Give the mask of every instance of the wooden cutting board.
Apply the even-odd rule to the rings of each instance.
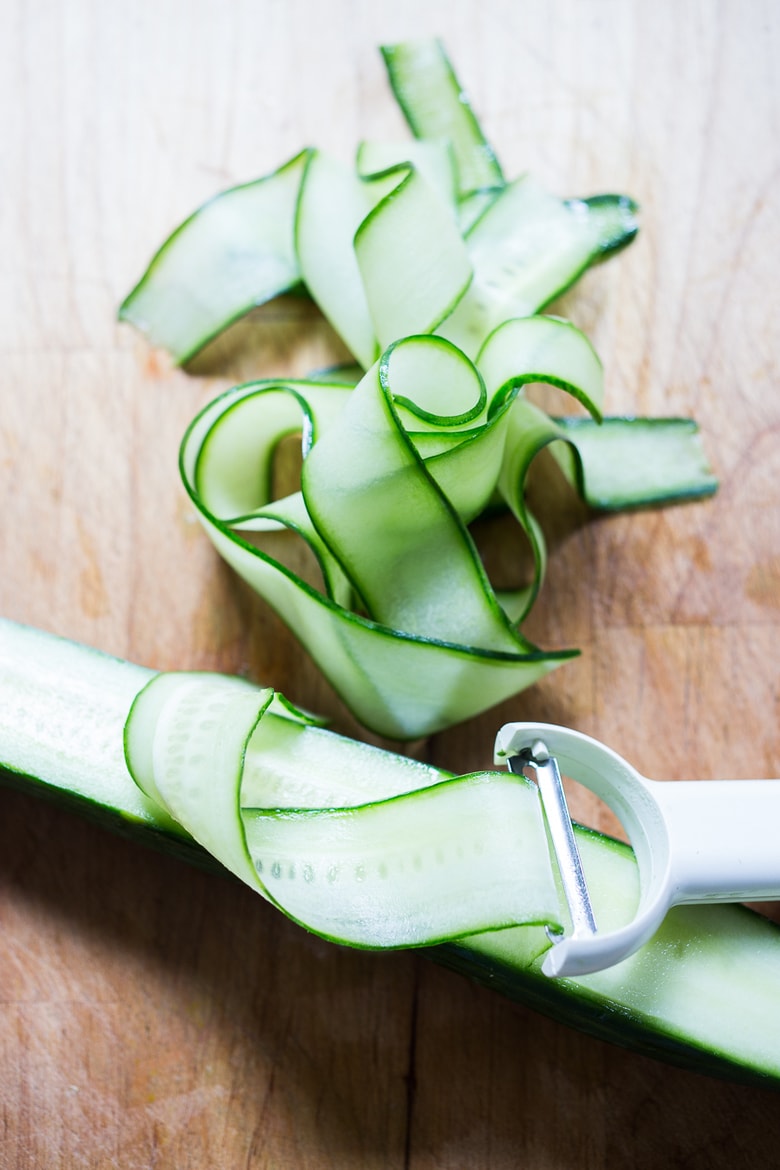
[[[557,307],[590,334],[604,361],[609,412],[695,415],[722,487],[713,502],[588,522],[575,509],[555,522],[550,580],[527,632],[544,646],[581,646],[582,656],[529,693],[416,749],[438,763],[464,771],[489,764],[495,727],[515,716],[565,722],[602,738],[656,778],[780,775],[780,469],[778,375],[778,7],[769,0],[705,5],[598,0],[413,2],[138,0],[133,4],[7,0],[0,60],[0,475],[2,482],[0,612],[155,667],[240,669],[358,731],[287,632],[215,558],[185,500],[175,469],[179,437],[196,410],[232,381],[265,374],[306,373],[343,353],[315,311],[285,302],[259,311],[182,373],[115,319],[116,307],[164,236],[199,203],[225,186],[263,174],[311,143],[350,157],[357,140],[405,134],[374,46],[414,35],[441,34],[510,177],[527,169],[562,196],[626,190],[642,203],[642,234],[630,251],[589,275]],[[583,1037],[410,955],[353,954],[311,939],[242,888],[112,838],[99,829],[21,795],[0,793],[0,1164],[4,1167],[247,1167],[280,1170],[482,1170],[776,1165],[780,1123],[776,1097],[678,1071]]]

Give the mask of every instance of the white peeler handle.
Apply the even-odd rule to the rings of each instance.
[[[757,901],[780,897],[780,780],[722,780],[718,781],[646,782],[664,818],[669,842],[669,871],[667,880],[672,903],[706,902]]]

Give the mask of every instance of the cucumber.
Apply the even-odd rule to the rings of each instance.
[[[780,929],[741,906],[718,905],[677,908],[657,936],[634,956],[610,970],[576,979],[552,980],[541,974],[541,961],[549,943],[542,923],[558,922],[559,912],[535,790],[524,779],[497,772],[460,777],[329,732],[271,692],[239,680],[206,674],[159,675],[45,633],[0,620],[0,773],[4,781],[76,806],[123,832],[206,864],[222,864],[309,930],[354,946],[419,946],[429,957],[597,1037],[701,1071],[773,1087],[780,1085],[780,1018],[775,1005],[780,971]],[[630,848],[590,831],[576,830],[598,924],[606,929],[632,916],[638,895],[637,870]],[[128,761],[144,791],[136,785],[125,761],[122,730],[125,719]]]

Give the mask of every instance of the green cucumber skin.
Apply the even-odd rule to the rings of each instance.
[[[778,1091],[780,1083],[777,1078],[715,1052],[691,1045],[673,1033],[626,1012],[621,1006],[590,1002],[576,990],[548,978],[535,967],[519,969],[490,956],[476,953],[465,944],[447,943],[424,952],[434,962],[545,1016],[594,1038],[650,1058],[720,1080]]]
[[[206,871],[224,875],[228,873],[219,862],[186,834],[178,834],[165,827],[127,815],[115,804],[102,803],[87,795],[73,791],[56,783],[15,769],[0,762],[0,784],[7,789],[40,799],[81,817],[125,839],[174,857]]]
[[[500,945],[491,948],[490,937],[482,935],[481,947],[464,940],[421,949],[431,959],[513,999],[597,1038],[701,1073],[775,1089],[780,1088],[780,1074],[754,1068],[741,1059],[682,1038],[663,1022],[635,1012],[616,1000],[594,997],[568,982],[551,980],[542,974],[537,963],[514,965],[500,954]],[[58,763],[41,754],[37,773],[15,766],[13,736],[3,725],[0,711],[0,781],[25,793],[46,797],[140,843],[160,849],[189,862],[224,873],[224,869],[188,838],[152,815],[139,816],[133,802],[120,742],[105,758],[105,772],[112,778],[102,797],[94,796],[95,775],[86,775],[84,784],[63,785],[57,774]],[[34,679],[38,672],[46,673],[50,651],[56,664],[64,652],[78,669],[67,675],[72,689],[89,692],[91,678],[97,670],[101,686],[88,696],[98,708],[114,711],[118,695],[111,693],[112,661],[120,681],[118,690],[123,702],[128,686],[123,674],[129,664],[109,659],[100,652],[0,619],[0,649],[5,636],[13,649],[0,655],[8,674]],[[72,745],[66,748],[66,764],[78,763],[79,744],[90,730],[79,726],[76,716]],[[44,716],[47,700],[45,687],[36,702],[36,715]],[[12,661],[23,649],[28,638],[30,651],[22,663]],[[150,677],[139,669],[139,687]],[[740,911],[748,920],[757,918],[748,910]],[[625,851],[625,847],[612,842],[614,849]],[[4,681],[0,670],[0,690]]]

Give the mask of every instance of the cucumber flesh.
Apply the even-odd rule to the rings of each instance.
[[[500,476],[512,398],[518,394],[524,377],[512,363],[511,354],[539,380],[545,376],[576,389],[579,399],[595,404],[601,397],[601,368],[584,336],[562,322],[532,320],[507,324],[486,349],[486,368],[498,382],[486,391],[480,374],[463,354],[437,337],[411,338],[393,347],[351,393],[325,382],[308,390],[300,384],[260,383],[228,393],[205,409],[186,434],[181,453],[182,477],[206,529],[220,552],[287,622],[362,722],[388,736],[411,739],[457,721],[531,684],[568,657],[570,652],[543,653],[522,637],[503,614],[465,526],[486,505]],[[241,535],[256,520],[290,517],[283,502],[272,502],[266,494],[268,457],[278,437],[289,432],[292,415],[281,404],[286,398],[308,423],[302,485],[305,515],[297,500],[294,531],[308,541],[330,582],[346,577],[367,608],[366,616],[341,604],[335,589],[318,592]],[[425,460],[415,444],[445,435],[445,447]],[[522,438],[526,469],[535,452],[533,435]],[[445,413],[441,386],[452,391],[451,414]],[[250,437],[260,432],[264,438],[255,453]],[[325,408],[330,395],[341,410]],[[394,591],[386,589],[390,564]]]
[[[364,865],[411,856],[412,870],[401,882],[404,899],[434,891],[430,921],[416,935],[438,939],[457,927],[457,862],[446,855],[453,828],[467,842],[471,832],[459,822],[483,812],[456,794],[485,792],[496,780],[508,791],[506,773],[461,778],[322,730],[268,692],[219,676],[160,676],[43,633],[0,620],[0,765],[4,780],[79,806],[115,826],[130,825],[142,840],[180,850],[191,834],[134,787],[123,758],[120,711],[130,712],[127,747],[143,773],[153,763],[151,783],[183,812],[182,794],[186,789],[190,827],[205,832],[256,885],[263,882],[253,863],[253,848],[262,837],[266,896],[278,903],[295,882],[283,866],[313,857],[326,872],[317,894],[317,915],[336,935],[347,926],[372,926],[369,913],[359,920],[357,901],[342,909],[345,881],[327,881],[327,867],[343,857],[341,840],[333,837],[338,804],[355,832],[366,822]],[[480,931],[431,947],[426,953],[499,991],[606,1040],[709,1073],[780,1087],[780,1017],[775,1009],[780,967],[780,928],[737,905],[679,907],[668,916],[660,932],[636,954],[610,970],[574,979],[550,980],[540,972],[548,941],[540,923]],[[598,923],[606,930],[633,915],[638,890],[637,868],[629,848],[588,830],[578,830],[578,841]],[[184,729],[190,746],[214,760],[233,785],[224,799],[226,840],[213,830],[214,796],[202,784],[210,766],[203,760],[194,766],[191,780],[169,782],[168,765],[179,750]],[[519,893],[512,916],[533,919],[538,913],[518,845],[506,842],[516,861]],[[417,809],[442,801],[452,801],[441,832],[432,816],[424,836],[413,844]],[[470,868],[469,895],[477,917],[486,915],[489,895],[476,894],[483,866]],[[220,709],[230,727],[215,721],[209,707],[217,694],[231,697]],[[279,797],[288,786],[298,812],[276,812]],[[485,817],[508,815],[503,798],[487,804]],[[269,842],[278,824],[286,824],[277,855]],[[390,945],[395,945],[389,916],[379,926]],[[239,756],[223,761],[222,749],[229,739]],[[157,699],[143,716],[141,700],[157,691]],[[242,781],[242,735],[249,745]],[[291,907],[307,926],[302,900]],[[526,789],[513,784],[511,802]],[[296,824],[303,829],[302,845],[296,844]],[[328,811],[319,825],[315,805]],[[11,718],[5,700],[16,695]],[[415,845],[422,867],[414,869]],[[352,888],[362,881],[352,869]],[[104,735],[105,716],[113,726]],[[308,885],[301,869],[299,887]],[[526,842],[535,849],[533,830]]]
[[[371,185],[380,190],[378,178],[382,173],[397,172],[398,167],[411,166],[424,178],[454,216],[458,198],[456,167],[451,143],[445,138],[398,141],[365,141],[359,145],[356,158],[356,169],[361,178],[375,180]],[[396,184],[392,179],[389,190]]]
[[[354,240],[354,248],[381,350],[397,339],[413,334],[432,332],[462,298],[472,279],[472,269],[464,242],[451,211],[421,172],[411,166],[400,166],[397,172],[398,184],[359,225]]]
[[[709,493],[715,485],[706,468],[680,456],[681,431],[655,430],[653,467],[665,466],[643,498],[641,480],[628,481],[619,466],[591,469],[592,431],[555,425],[523,400],[526,382],[548,382],[573,394],[597,420],[602,412],[602,370],[583,334],[559,320],[531,316],[590,265],[624,245],[636,231],[633,203],[618,195],[562,202],[526,178],[506,183],[439,42],[419,41],[384,49],[392,86],[417,136],[407,149],[363,146],[354,168],[313,149],[304,151],[275,174],[209,203],[170,238],[120,311],[185,359],[244,308],[301,281],[367,372],[352,392],[322,383],[260,383],[223,398],[196,417],[183,442],[180,462],[186,487],[216,548],[291,627],[358,719],[382,735],[404,739],[420,737],[474,715],[537,681],[574,652],[538,650],[518,629],[540,589],[547,561],[543,535],[524,498],[530,463],[544,446],[583,437],[584,454],[560,457],[569,476],[589,500],[616,506]],[[508,595],[492,588],[468,526],[501,495],[529,538],[534,573]],[[258,549],[249,534],[285,528],[306,542],[322,574],[321,590]],[[299,422],[305,459],[300,491],[280,501],[270,498],[271,469],[278,444]]]

